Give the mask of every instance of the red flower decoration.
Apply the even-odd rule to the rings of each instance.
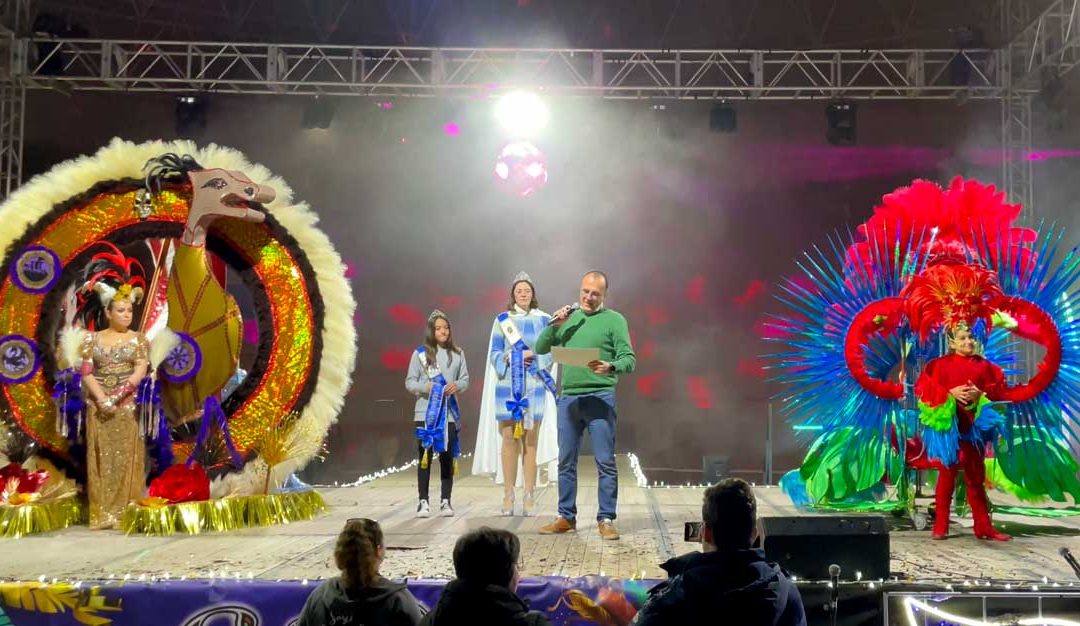
[[[10,463],[0,469],[0,494],[4,491],[9,481],[16,478],[18,481],[17,493],[29,494],[36,493],[45,483],[48,477],[48,472],[44,470],[29,472],[16,463]]]
[[[196,462],[189,467],[183,463],[171,466],[151,482],[148,491],[148,496],[162,498],[173,504],[184,502],[209,500],[210,494],[210,481],[208,475],[200,464]]]

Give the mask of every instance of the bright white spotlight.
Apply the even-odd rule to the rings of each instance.
[[[548,122],[549,114],[547,107],[535,93],[519,91],[510,93],[501,97],[496,105],[496,116],[502,126],[516,137],[530,137],[544,128]]]

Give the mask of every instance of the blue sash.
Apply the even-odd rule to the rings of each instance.
[[[548,371],[538,366],[535,357],[527,369],[525,366],[523,352],[531,349],[525,342],[521,333],[511,319],[508,312],[502,312],[497,317],[497,322],[507,342],[511,345],[510,358],[511,389],[512,397],[505,405],[515,423],[514,438],[520,438],[523,434],[523,427],[530,430],[533,426],[531,419],[525,420],[529,406],[529,401],[525,394],[525,377],[526,371],[539,379],[553,395],[557,394],[555,381]]]
[[[525,413],[529,406],[529,401],[525,394],[525,371],[523,351],[514,345],[510,354],[510,367],[512,399],[505,402],[507,410],[511,413],[513,421],[520,422],[524,419]]]
[[[424,426],[416,428],[416,436],[425,449],[425,462],[428,454],[446,452],[448,447],[448,411],[455,419],[455,428],[460,431],[460,410],[455,396],[444,396],[444,389],[449,384],[437,366],[431,366],[427,363],[425,346],[419,346],[416,351],[431,381],[432,385],[429,396]],[[460,456],[460,445],[455,437],[452,452],[454,457]]]

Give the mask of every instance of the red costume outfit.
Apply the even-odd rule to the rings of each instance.
[[[992,527],[985,487],[985,449],[998,432],[991,416],[982,417],[976,413],[986,402],[1003,400],[1008,391],[1002,369],[978,355],[964,356],[953,353],[931,360],[921,372],[914,391],[919,401],[924,428],[924,446],[913,443],[913,450],[921,450],[920,458],[908,460],[912,465],[938,469],[939,473],[935,494],[936,512],[933,533],[935,538],[943,538],[948,534],[949,516],[957,472],[964,469],[968,500],[974,521],[974,533],[978,538],[1004,540],[1010,538]],[[950,394],[949,389],[970,384],[976,387],[984,394],[971,406],[963,406]],[[946,428],[941,422],[935,423],[935,416],[939,419],[952,414],[952,421]],[[932,436],[937,436],[938,442],[925,442]],[[947,448],[952,446],[957,451],[950,455]]]

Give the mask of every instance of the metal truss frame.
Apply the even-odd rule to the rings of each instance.
[[[1000,99],[1001,107],[1002,180],[1011,200],[1033,206],[1032,168],[1027,156],[1031,149],[1032,97],[1047,66],[1062,74],[1080,63],[1080,0],[1055,0],[1038,18],[1028,23],[1025,0],[1000,0],[1001,29],[1011,43],[1003,50],[741,50],[436,48],[126,40],[23,38],[32,0],[5,0],[0,73],[0,193],[9,194],[21,181],[23,124],[27,89],[152,92],[365,96],[466,97],[484,96],[521,85],[557,94],[620,99]],[[234,19],[242,20],[249,11],[241,11]]]
[[[22,85],[11,81],[0,82],[0,193],[5,198],[21,184],[22,172],[24,126],[26,91]]]
[[[4,0],[0,13],[0,78],[0,193],[5,198],[21,184],[22,172],[26,88],[15,75],[15,60],[19,46],[17,35],[29,26],[31,0]]]
[[[913,99],[1001,98],[1001,53],[991,50],[662,50],[612,50],[381,47],[356,46],[33,38],[17,40],[15,76],[28,88],[61,88],[74,90],[362,96],[475,97],[522,85],[561,95],[583,95],[613,99]]]
[[[1011,43],[1002,51],[1001,64],[1004,89],[1000,100],[1001,160],[1002,166],[1001,183],[1009,202],[1024,206],[1029,217],[1034,215],[1034,187],[1032,163],[1029,158],[1032,148],[1032,91],[1020,91],[1016,75],[1024,73],[1024,58],[1016,53],[1017,43],[1031,27],[1028,0],[1000,0],[1002,38]]]
[[[1052,84],[1080,63],[1080,0],[1054,0],[1035,19],[1029,19],[1026,0],[1003,0],[1003,27],[1008,29],[1009,41],[1001,59],[1005,77],[1001,103],[1002,121],[1003,183],[1011,201],[1023,204],[1034,215],[1035,184],[1031,159],[1033,121],[1032,98],[1048,84]]]
[[[1007,48],[1007,54],[1012,64],[1012,88],[1037,88],[1045,72],[1053,72],[1056,78],[1064,74],[1080,63],[1080,0],[1055,0],[1051,5],[1023,29],[1014,35]],[[1017,4],[1022,4],[1023,0],[1011,0]]]
[[[1032,162],[1030,156],[1032,149],[1032,98],[1026,94],[1010,92],[1001,100],[1001,111],[1002,183],[1009,202],[1023,205],[1031,218],[1034,214],[1034,186]]]
[[[0,0],[0,21],[4,30],[12,32],[17,36],[26,35],[25,31],[30,27],[29,19],[30,20],[32,0]]]

